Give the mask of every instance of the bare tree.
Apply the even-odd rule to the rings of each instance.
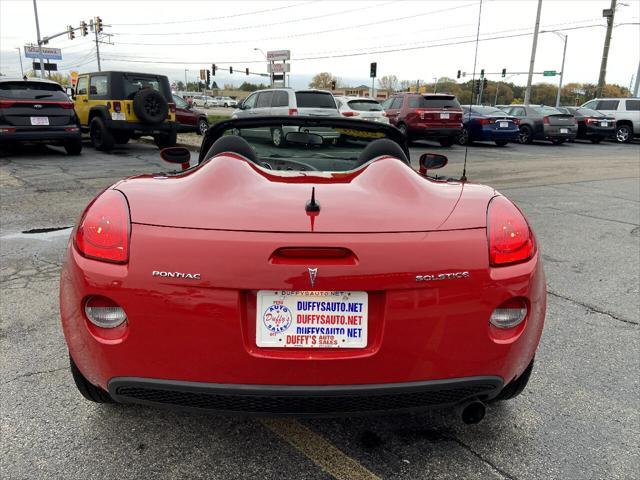
[[[393,75],[387,75],[378,79],[378,88],[383,90],[394,91],[398,90],[399,81],[397,76]]]
[[[409,80],[402,80],[399,82],[400,88],[402,91],[406,91],[411,85],[413,83]]]
[[[329,72],[322,72],[315,75],[309,85],[310,88],[329,89],[331,88],[332,82],[337,80],[335,76],[334,76]]]

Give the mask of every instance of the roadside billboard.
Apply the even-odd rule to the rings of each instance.
[[[54,60],[61,60],[62,56],[61,49],[58,48],[42,47],[42,55],[43,59]],[[33,46],[24,46],[24,53],[26,58],[40,59],[40,47],[31,45]]]

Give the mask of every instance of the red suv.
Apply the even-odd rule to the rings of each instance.
[[[462,117],[463,113],[460,105],[454,95],[444,94],[399,93],[394,95],[385,101],[382,105],[390,122],[404,133],[409,141],[416,139],[435,139],[443,146],[451,146],[458,137],[462,128]]]

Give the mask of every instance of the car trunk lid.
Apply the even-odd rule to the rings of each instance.
[[[399,160],[388,157],[379,159],[359,169],[344,173],[328,172],[276,172],[260,168],[238,156],[227,154],[216,157],[192,171],[174,176],[148,175],[121,182],[116,188],[123,192],[129,200],[132,223],[188,228],[242,231],[344,233],[433,231],[442,228],[460,200],[463,184],[455,182],[430,182]],[[484,227],[485,221],[486,203],[478,202],[477,212],[470,210],[461,228]],[[317,214],[305,212],[305,206],[311,197],[313,187],[320,210]]]

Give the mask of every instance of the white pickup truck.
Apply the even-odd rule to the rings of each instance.
[[[596,98],[585,103],[580,107],[596,110],[602,113],[615,118],[616,122],[616,130],[615,134],[616,140],[620,143],[629,143],[633,140],[634,136],[640,136],[640,98]]]

